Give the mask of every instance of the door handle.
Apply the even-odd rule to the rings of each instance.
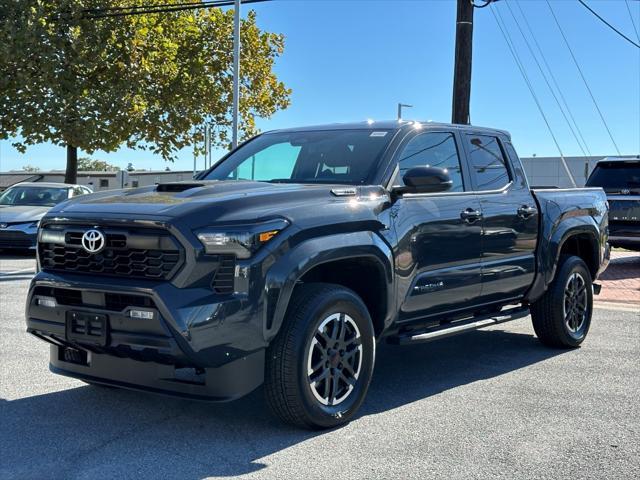
[[[538,212],[537,208],[527,205],[522,205],[522,206],[518,208],[517,213],[519,217],[526,219],[538,213]]]
[[[482,217],[482,211],[471,208],[467,208],[460,213],[460,218],[461,216],[462,220],[469,224],[475,223],[477,221]]]

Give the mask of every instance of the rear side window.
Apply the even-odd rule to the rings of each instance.
[[[480,191],[501,189],[510,182],[510,175],[504,155],[496,137],[481,135],[465,135],[469,157],[470,167],[476,183],[476,190]]]
[[[640,161],[618,161],[610,162],[602,162],[598,163],[589,178],[586,185],[596,187],[601,187],[605,189],[640,189]]]
[[[404,173],[412,168],[422,166],[443,168],[448,172],[453,183],[449,192],[459,192],[464,191],[464,186],[457,147],[455,139],[452,133],[444,132],[426,132],[418,135],[411,139],[404,148],[399,158],[399,173],[395,183],[398,185],[403,185],[402,178]]]

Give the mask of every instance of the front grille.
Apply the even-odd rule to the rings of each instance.
[[[23,232],[17,231],[0,231],[0,248],[30,248],[34,242],[34,238]]]
[[[63,271],[76,273],[157,280],[168,280],[175,274],[184,261],[184,253],[174,238],[167,231],[152,229],[122,229],[98,228],[105,234],[105,247],[97,253],[90,253],[83,248],[81,241],[84,231],[94,227],[58,226],[50,230],[58,235],[42,235],[43,240],[39,244],[39,250],[41,266],[44,271]]]
[[[220,262],[213,279],[213,288],[217,294],[230,294],[234,293],[235,286],[234,283],[235,269],[236,263],[235,256],[231,255],[220,255]]]

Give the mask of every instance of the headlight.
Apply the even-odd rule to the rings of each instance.
[[[214,227],[206,228],[195,233],[205,248],[206,254],[232,254],[241,259],[245,259],[249,258],[262,246],[268,242],[281,231],[290,224],[284,219],[276,219],[276,220],[255,224]]]

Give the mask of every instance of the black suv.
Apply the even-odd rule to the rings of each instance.
[[[627,157],[613,158],[609,157],[599,161],[587,181],[587,186],[603,188],[607,196],[609,204],[609,242],[611,246],[626,248],[631,250],[640,251],[640,157],[632,158]]]
[[[507,132],[459,125],[411,122],[384,122],[326,126],[268,132],[246,142],[193,181],[100,193],[72,200],[53,208],[40,222],[38,250],[39,271],[31,283],[26,310],[28,331],[51,344],[51,371],[94,383],[209,400],[233,400],[264,383],[267,402],[284,421],[311,428],[333,427],[352,418],[365,398],[374,367],[377,341],[401,344],[424,342],[532,314],[534,328],[542,343],[557,347],[577,347],[585,338],[590,327],[594,281],[608,263],[606,197],[601,188],[531,191]]]

